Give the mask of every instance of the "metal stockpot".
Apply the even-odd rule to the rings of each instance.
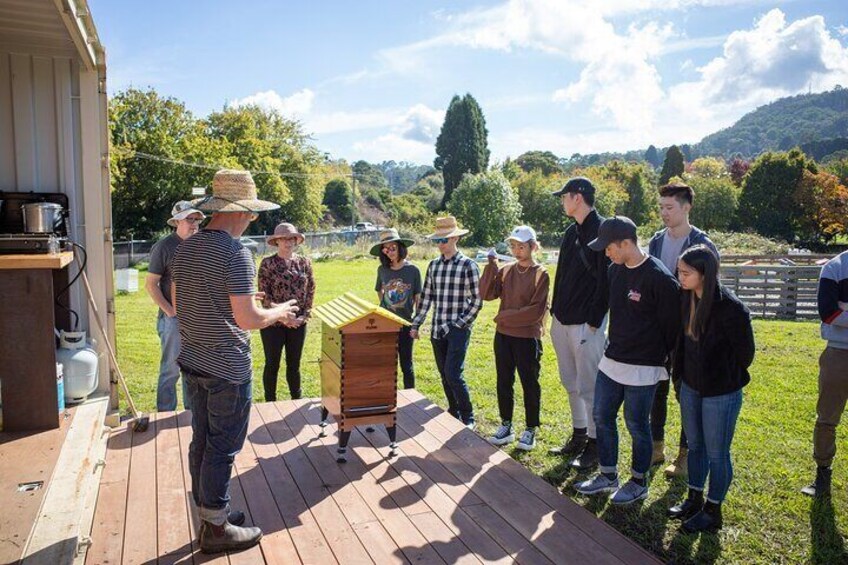
[[[58,226],[62,225],[63,219],[63,208],[60,204],[47,202],[32,203],[21,205],[25,233],[55,233]]]

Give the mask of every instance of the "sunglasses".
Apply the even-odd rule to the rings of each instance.
[[[449,240],[449,238],[434,238],[433,237],[432,242],[438,245],[439,244],[446,244]]]
[[[194,224],[198,224],[202,222],[204,218],[188,217],[183,219],[185,220],[184,221],[188,223]]]

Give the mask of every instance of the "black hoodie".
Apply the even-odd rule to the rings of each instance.
[[[600,327],[608,309],[608,281],[606,275],[610,262],[603,251],[595,252],[588,247],[588,243],[597,237],[598,228],[603,218],[593,208],[581,224],[575,223],[567,228],[562,241],[553,289],[551,312],[559,322],[565,325],[576,325],[586,323],[595,328]]]

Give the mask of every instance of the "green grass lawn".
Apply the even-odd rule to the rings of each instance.
[[[558,458],[547,454],[547,449],[561,443],[570,431],[569,406],[557,373],[554,353],[547,336],[542,365],[542,425],[536,450],[530,453],[509,449],[509,453],[536,474],[565,489],[567,495],[661,558],[676,563],[848,563],[842,532],[848,528],[848,499],[845,492],[845,466],[837,459],[832,503],[814,503],[797,492],[812,477],[811,439],[817,388],[817,359],[823,347],[815,322],[755,321],[757,353],[733,445],[735,476],[725,507],[725,529],[717,536],[692,536],[681,534],[677,523],[666,519],[665,509],[685,495],[685,481],[667,481],[660,471],[652,478],[650,496],[642,505],[624,509],[611,507],[605,501],[582,498],[570,488],[577,478]],[[143,291],[117,297],[118,357],[137,405],[143,410],[154,411],[159,352],[155,323],[155,306]],[[475,325],[466,365],[466,376],[470,387],[481,434],[491,434],[498,423],[492,344],[497,303],[486,303]],[[375,300],[376,260],[316,262],[317,305],[350,290],[369,300]],[[441,406],[446,406],[428,340],[418,342],[415,351],[417,389]],[[305,396],[319,396],[320,323],[314,322],[309,327],[303,366]],[[263,357],[258,331],[253,333],[255,399],[264,399],[261,380]],[[629,437],[622,423],[620,470],[629,469]],[[678,410],[670,406],[667,439],[678,438],[680,422]],[[286,398],[285,379],[281,373],[279,396]],[[848,453],[844,439],[839,439],[840,454]],[[518,383],[516,407],[523,406]],[[667,446],[667,457],[672,456],[672,448]],[[519,410],[515,420],[524,419]]]

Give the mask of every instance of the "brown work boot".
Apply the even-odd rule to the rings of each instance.
[[[661,463],[665,460],[664,451],[664,440],[653,441],[653,448],[651,462],[652,467]]]
[[[243,550],[251,547],[258,543],[262,536],[262,531],[257,527],[243,527],[235,526],[227,522],[220,526],[204,521],[201,526],[200,533],[200,548],[203,553],[214,553]]]
[[[688,448],[680,448],[677,456],[674,460],[664,471],[666,478],[686,478],[688,475]]]

